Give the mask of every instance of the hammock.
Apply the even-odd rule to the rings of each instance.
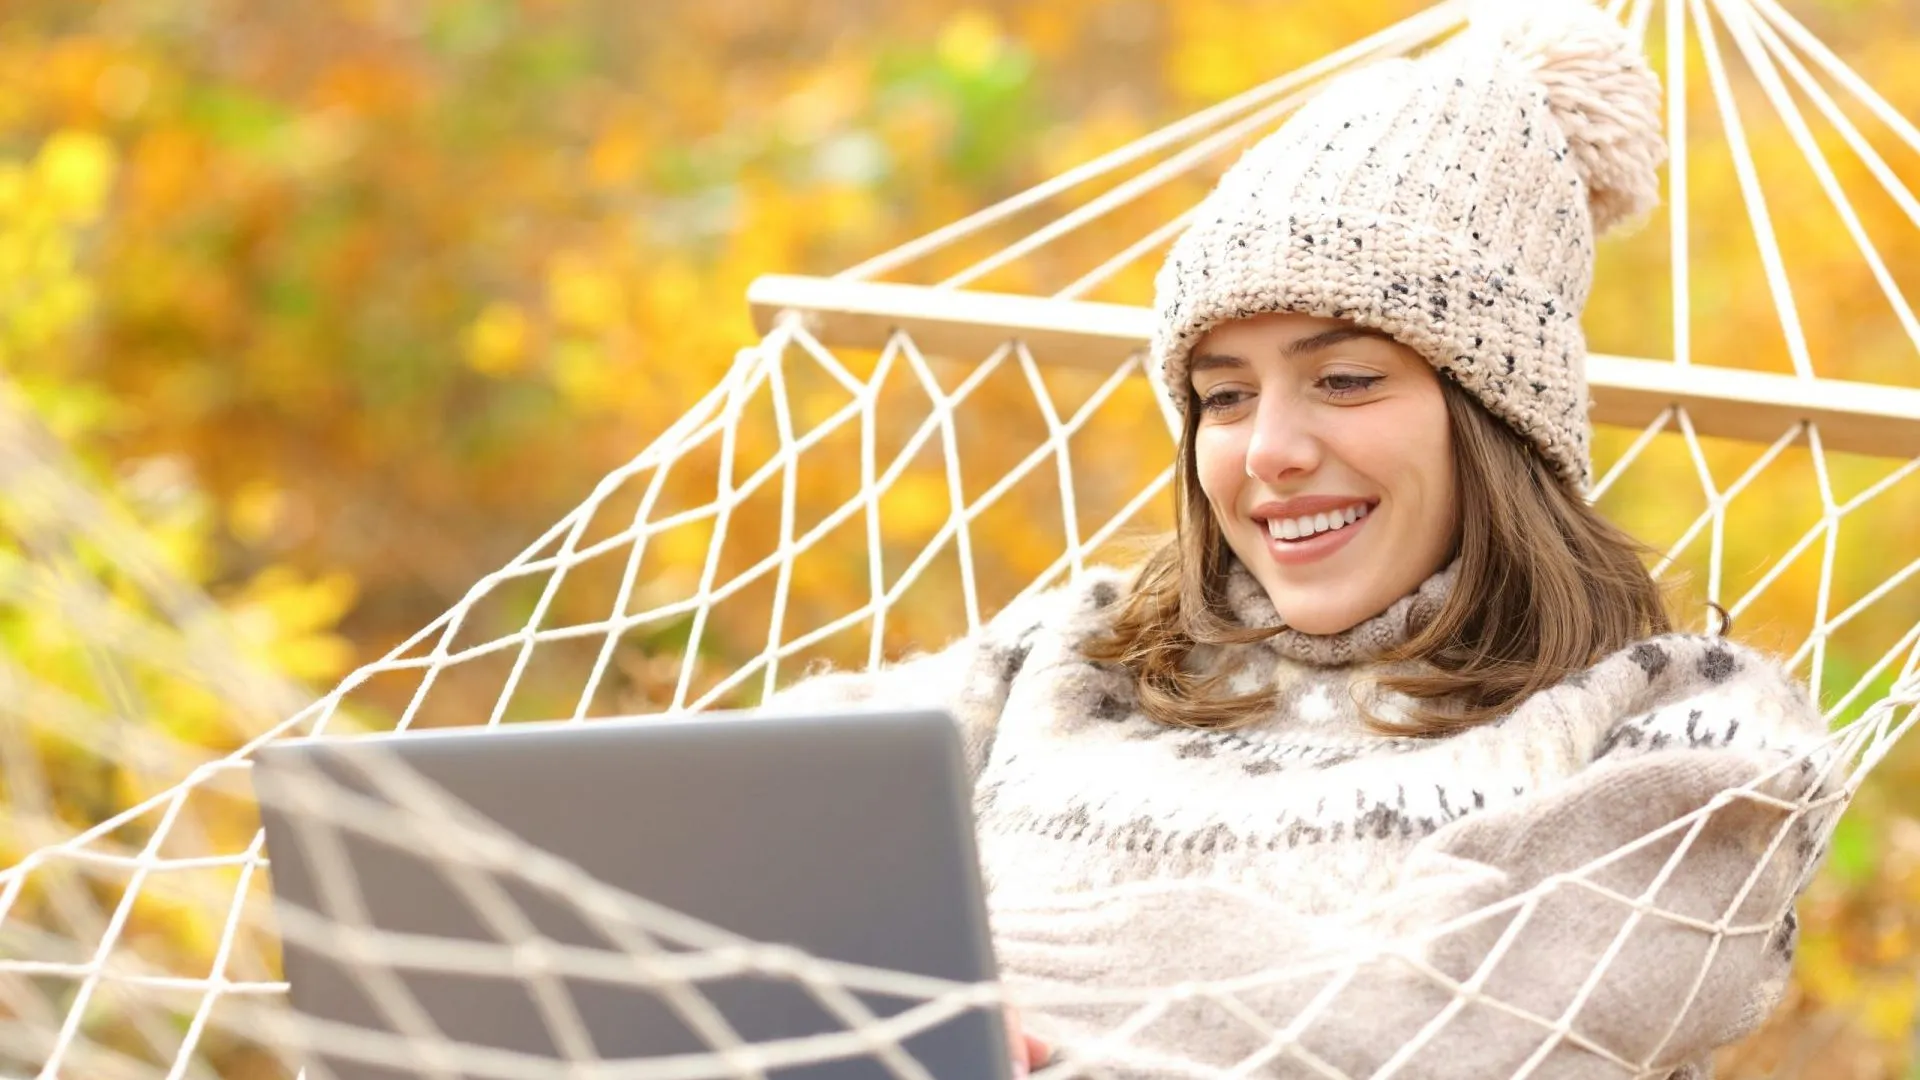
[[[275,923],[246,775],[253,747],[297,734],[691,711],[752,704],[821,661],[858,668],[951,640],[1020,596],[1063,582],[1089,564],[1124,560],[1137,537],[1169,527],[1173,418],[1141,374],[1151,271],[1219,170],[1344,69],[1426,47],[1461,26],[1466,6],[1450,1],[831,278],[763,277],[747,296],[763,337],[684,415],[532,544],[405,643],[302,708],[299,691],[237,661],[236,634],[112,525],[12,395],[0,400],[0,477],[12,499],[47,508],[15,528],[42,563],[11,567],[13,588],[54,590],[113,664],[171,666],[260,719],[246,748],[217,758],[153,732],[119,729],[6,663],[0,822],[24,852],[0,877],[0,1073],[74,1078],[292,1075],[303,1044],[369,1062],[417,1054],[452,1076],[756,1077],[774,1066],[873,1051],[899,1077],[926,1076],[900,1043],[959,1008],[994,1007],[998,988],[942,985],[736,943],[458,816],[405,819],[345,797],[314,811],[318,827],[426,849],[478,911],[513,887],[554,897],[605,935],[607,951],[559,950],[513,937],[508,915],[499,946],[391,937],[358,924],[351,904]],[[1920,696],[1920,553],[1907,528],[1920,503],[1920,392],[1911,376],[1920,324],[1854,202],[1887,199],[1917,228],[1920,204],[1878,146],[1920,153],[1920,131],[1773,0],[1614,0],[1611,13],[1648,40],[1669,96],[1667,205],[1638,237],[1603,248],[1590,326],[1604,349],[1610,324],[1633,323],[1648,355],[1595,352],[1596,503],[1663,552],[1654,570],[1731,615],[1737,635],[1785,655],[1826,709],[1834,733],[1822,757],[1849,798],[1915,718]],[[715,1028],[708,1055],[598,1064],[565,978],[623,979],[697,1011],[702,978],[747,970],[788,972],[846,1024],[843,1034],[750,1046]],[[1854,270],[1862,263],[1906,339],[1868,359],[1813,338],[1800,320],[1808,270],[1782,251],[1765,187],[1786,171],[1809,170]],[[446,1038],[409,1006],[399,974],[455,970],[524,984],[568,1064],[535,1062]],[[296,1023],[277,977],[277,933],[322,948],[365,948],[378,1008],[406,1037]],[[1743,215],[1779,325],[1742,328],[1751,346],[1733,355],[1712,325],[1692,270],[1690,215]],[[49,762],[80,757],[153,780],[77,829],[50,810]],[[97,585],[45,566],[67,533],[96,542],[157,614],[147,621],[116,616]],[[1341,1076],[1303,1049],[1313,1010],[1267,1033],[1266,1057]],[[1690,199],[1691,170],[1732,172],[1738,210]],[[1225,992],[1192,986],[1142,993],[1117,1043],[1180,995]],[[917,1007],[881,1023],[849,991],[895,994]],[[1421,1075],[1418,1037],[1374,1075]],[[1725,914],[1699,927],[1720,937],[1757,932]],[[1535,1016],[1543,1032],[1574,1040],[1569,1016]],[[375,692],[407,701],[395,717],[362,706]],[[161,920],[192,929],[183,942],[155,938]],[[1478,989],[1427,970],[1464,1001]],[[1663,917],[1645,896],[1635,919]],[[1791,819],[1829,806],[1784,805]]]

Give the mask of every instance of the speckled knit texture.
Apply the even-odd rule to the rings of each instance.
[[[1126,673],[1084,657],[1085,643],[1107,632],[1130,578],[1113,570],[1090,570],[1075,583],[1013,606],[980,631],[939,652],[874,672],[816,675],[775,698],[776,709],[844,704],[941,705],[957,715],[976,780],[976,821],[1002,976],[1027,1005],[1030,1027],[1062,1048],[1062,1076],[1206,1076],[1272,1048],[1245,1015],[1278,1028],[1303,1014],[1337,971],[1354,975],[1292,1044],[1350,1076],[1367,1076],[1454,1000],[1454,992],[1396,954],[1407,951],[1454,980],[1471,977],[1513,921],[1512,913],[1436,935],[1436,927],[1539,886],[1546,891],[1482,987],[1489,999],[1557,1018],[1633,913],[1625,901],[1557,880],[1748,783],[1791,801],[1822,782],[1815,763],[1824,728],[1806,691],[1768,657],[1718,638],[1678,634],[1644,640],[1525,702],[1501,720],[1447,739],[1374,735],[1361,724],[1355,702],[1389,720],[1406,701],[1373,688],[1379,654],[1416,629],[1451,585],[1446,571],[1384,615],[1334,639],[1265,642],[1206,651],[1195,662],[1224,673],[1236,690],[1270,689],[1275,704],[1262,722],[1226,733],[1170,728],[1143,715]],[[1642,921],[1573,1018],[1569,1037],[1481,1002],[1453,1014],[1400,1076],[1502,1078],[1542,1051],[1541,1077],[1693,1076],[1708,1052],[1755,1027],[1782,992],[1794,945],[1791,902],[1818,860],[1824,821],[1738,801],[1714,815],[1655,898],[1660,909],[1750,929],[1727,938],[1660,918]],[[1231,1005],[1203,996],[1183,1000],[1118,1038],[1135,1007],[1060,1003],[1061,994],[1246,978]],[[1646,890],[1675,848],[1668,838],[1588,877],[1628,898]],[[1244,581],[1231,592],[1238,621],[1257,626],[1272,619],[1272,604]],[[1289,1051],[1251,1070],[1255,1076],[1320,1076]]]
[[[1657,167],[1664,159],[1658,81],[1625,31],[1584,0],[1531,0],[1503,22],[1477,23],[1425,57],[1379,62],[1337,79],[1229,170],[1176,242],[1158,276],[1151,370],[1179,409],[1187,408],[1186,368],[1192,347],[1213,325],[1262,313],[1291,312],[1344,319],[1383,330],[1424,356],[1522,435],[1576,489],[1591,483],[1589,406],[1581,315],[1591,284],[1595,233],[1642,213],[1658,201]]]
[[[1433,619],[1450,594],[1457,572],[1457,564],[1450,564],[1382,612],[1339,634],[1313,635],[1288,627],[1253,648],[1314,667],[1344,666],[1374,661],[1413,637]],[[1225,584],[1225,599],[1241,626],[1260,629],[1283,627],[1283,621],[1264,588],[1237,558],[1229,566]]]

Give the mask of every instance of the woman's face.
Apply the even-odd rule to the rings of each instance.
[[[1194,348],[1189,372],[1199,412],[1193,441],[1199,484],[1231,549],[1261,583],[1287,625],[1310,634],[1337,634],[1379,613],[1445,565],[1453,548],[1458,522],[1450,427],[1438,375],[1420,355],[1384,334],[1346,322],[1294,314],[1269,314],[1224,324],[1207,333]]]

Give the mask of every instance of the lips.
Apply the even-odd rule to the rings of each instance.
[[[1347,497],[1315,496],[1262,505],[1253,515],[1263,534],[1270,558],[1277,564],[1297,566],[1316,562],[1329,557],[1344,547],[1366,527],[1377,508],[1377,501]]]

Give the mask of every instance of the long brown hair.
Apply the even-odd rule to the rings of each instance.
[[[1380,676],[1378,686],[1415,699],[1403,723],[1373,725],[1400,735],[1441,736],[1485,723],[1628,643],[1672,629],[1666,599],[1641,559],[1649,550],[1609,522],[1557,478],[1543,459],[1448,377],[1440,380],[1451,428],[1459,512],[1456,577],[1451,593],[1431,620],[1384,661],[1415,661],[1410,670]],[[1233,558],[1198,482],[1194,445],[1199,408],[1191,401],[1179,443],[1180,466],[1176,471],[1177,531],[1149,555],[1110,635],[1089,648],[1090,658],[1122,665],[1133,674],[1143,709],[1157,721],[1181,727],[1226,728],[1255,722],[1272,708],[1270,693],[1222,694],[1218,677],[1188,670],[1186,660],[1197,647],[1259,641],[1279,631],[1241,628],[1225,610],[1225,582]]]

